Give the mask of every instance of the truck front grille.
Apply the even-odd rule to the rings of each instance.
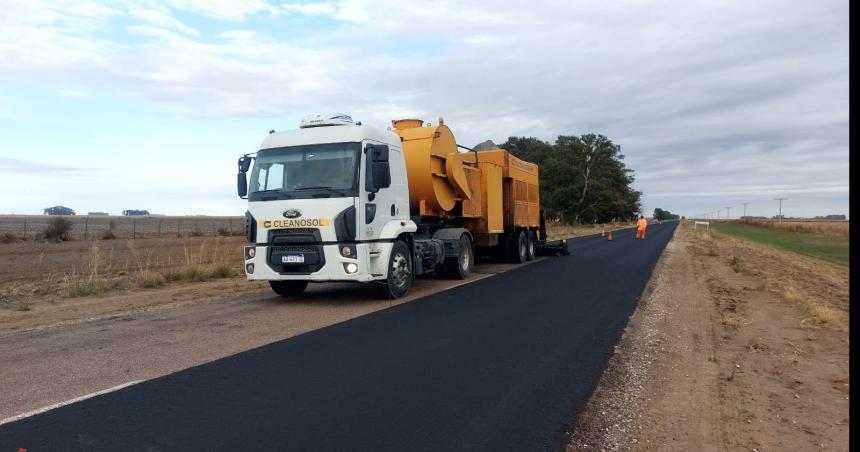
[[[310,274],[320,270],[325,265],[325,261],[320,232],[318,229],[282,229],[269,231],[269,244],[267,260],[268,265],[276,272],[280,274]],[[286,254],[303,254],[305,263],[283,263],[282,257]]]

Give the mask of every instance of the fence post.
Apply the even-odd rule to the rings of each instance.
[[[27,238],[28,227],[27,218],[24,218],[24,240],[28,239]]]
[[[158,219],[158,224],[157,228],[158,232],[157,231],[158,237],[159,238],[161,238],[161,232],[162,220],[160,219]]]

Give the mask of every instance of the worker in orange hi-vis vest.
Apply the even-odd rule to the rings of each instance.
[[[637,222],[637,230],[635,238],[638,239],[644,239],[647,225],[647,221],[644,217],[640,215],[639,219]]]

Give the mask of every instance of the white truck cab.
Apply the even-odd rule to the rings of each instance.
[[[395,133],[354,122],[348,115],[305,116],[299,129],[279,132],[272,131],[263,141],[255,156],[247,155],[239,160],[238,189],[240,197],[247,198],[246,231],[248,243],[244,248],[245,270],[249,280],[268,280],[274,291],[282,295],[299,295],[310,282],[338,281],[379,282],[394,297],[404,295],[411,284],[411,259],[409,251],[392,254],[396,239],[416,231],[417,225],[410,219],[409,198],[405,162],[399,137]]]

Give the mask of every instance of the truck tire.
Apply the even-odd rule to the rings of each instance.
[[[512,262],[517,263],[523,263],[527,260],[528,252],[528,246],[526,233],[523,231],[514,231],[512,235],[510,244],[511,246],[509,254]]]
[[[392,248],[387,269],[387,276],[384,282],[377,283],[376,288],[380,296],[387,299],[396,299],[405,295],[410,289],[413,277],[412,257],[408,246],[404,241],[396,240]]]
[[[445,274],[452,279],[465,279],[471,273],[474,263],[474,254],[471,241],[465,234],[460,239],[460,249],[458,257],[454,258],[446,258],[445,265]]]
[[[301,295],[308,285],[308,281],[296,281],[291,280],[287,281],[268,281],[273,291],[279,295],[284,296],[296,296]]]
[[[533,231],[529,231],[527,234],[527,260],[530,261],[535,259],[536,255],[537,240]]]

